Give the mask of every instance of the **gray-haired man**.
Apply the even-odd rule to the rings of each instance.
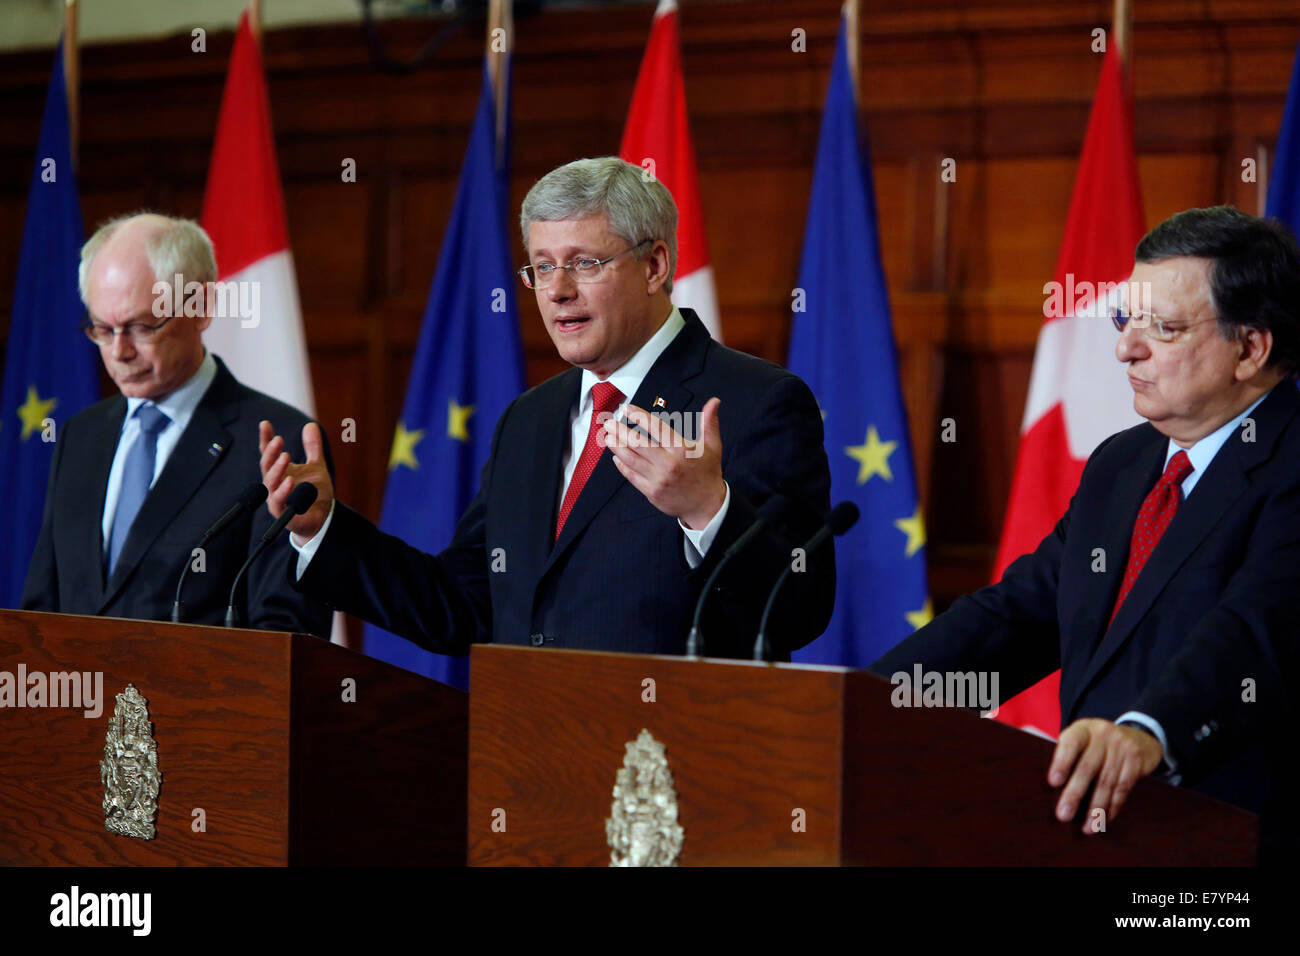
[[[196,556],[192,552],[204,532],[260,474],[254,431],[259,420],[270,419],[297,433],[308,420],[301,412],[238,383],[219,359],[204,349],[200,335],[213,319],[210,286],[217,276],[212,242],[195,222],[148,213],[106,222],[83,247],[79,278],[87,315],[83,326],[120,393],[60,423],[41,528],[21,600],[24,609],[162,620],[169,618],[178,576],[188,564],[184,621],[220,625],[235,575],[272,519],[264,506],[245,514]],[[282,538],[253,564],[237,596],[249,626],[328,635],[331,614],[323,603],[296,592],[284,579],[282,566],[291,548]]]
[[[522,206],[521,223],[529,260],[520,277],[535,294],[546,328],[561,357],[574,367],[517,397],[499,419],[478,494],[443,553],[428,555],[381,531],[334,499],[312,424],[302,436],[309,458],[299,465],[270,427],[264,425],[262,465],[272,513],[278,515],[293,484],[310,480],[323,491],[317,505],[289,525],[301,550],[291,570],[300,588],[440,653],[465,654],[473,641],[669,654],[682,652],[696,598],[719,558],[754,521],[762,504],[779,492],[793,503],[787,517],[768,528],[721,574],[703,626],[709,656],[749,656],[765,593],[795,548],[817,529],[828,509],[829,479],[819,408],[806,385],[785,369],[714,343],[695,314],[669,301],[675,259],[677,210],[669,192],[634,165],[609,157],[576,161],[554,170],[532,187]],[[775,656],[782,659],[820,634],[830,617],[834,591],[833,553],[829,548],[810,557],[769,627]]]

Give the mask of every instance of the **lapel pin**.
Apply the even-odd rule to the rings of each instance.
[[[656,397],[653,404],[653,408],[666,408],[665,400],[661,397]]]
[[[217,457],[223,452],[223,446],[216,442],[213,442],[208,450],[209,454],[213,457]]]

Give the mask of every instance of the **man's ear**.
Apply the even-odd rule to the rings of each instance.
[[[1239,333],[1240,355],[1237,368],[1237,380],[1246,381],[1253,377],[1267,366],[1272,351],[1273,339],[1271,330],[1243,326]]]
[[[651,296],[658,293],[668,278],[670,259],[667,243],[662,240],[656,240],[642,263],[645,272],[647,283],[647,294]]]

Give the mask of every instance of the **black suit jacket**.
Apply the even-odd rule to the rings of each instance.
[[[498,420],[478,494],[465,513],[448,548],[434,557],[409,546],[340,504],[298,587],[437,652],[464,655],[473,641],[677,655],[682,653],[696,600],[704,581],[728,546],[754,521],[763,502],[779,491],[794,502],[788,521],[765,533],[721,574],[703,623],[707,655],[749,657],[765,593],[796,546],[815,531],[828,511],[830,482],[819,409],[808,387],[788,370],[713,342],[694,312],[682,310],[686,324],[651,368],[632,402],[648,411],[662,398],[661,412],[699,412],[710,397],[719,396],[724,475],[732,494],[727,515],[703,562],[693,571],[686,562],[679,522],[661,512],[619,474],[608,451],[603,454],[557,540],[552,543],[571,415],[579,397],[581,369],[568,370],[516,398]],[[781,659],[822,633],[830,617],[834,592],[834,553],[830,546],[810,558],[807,571],[796,575],[768,632]]]
[[[177,581],[205,530],[223,514],[247,485],[260,479],[257,422],[270,419],[297,461],[303,458],[300,433],[308,418],[296,409],[238,383],[218,357],[216,375],[140,509],[110,580],[104,578],[102,518],[109,475],[127,406],[126,398],[118,394],[78,413],[63,424],[53,456],[42,525],[21,599],[23,609],[158,620],[169,620]],[[330,611],[326,605],[296,592],[284,582],[281,566],[293,552],[284,533],[251,566],[238,595],[247,627],[329,635]],[[237,521],[205,547],[205,570],[188,574],[183,595],[186,622],[221,626],[234,576],[272,520],[265,504]]]
[[[1282,382],[1262,401],[1242,428],[1229,437],[1173,518],[1110,627],[1106,626],[1127,564],[1129,541],[1141,504],[1163,470],[1168,439],[1147,422],[1111,437],[1091,455],[1066,515],[1033,552],[1013,562],[999,582],[965,598],[871,665],[884,676],[921,662],[927,670],[998,670],[1002,698],[1008,698],[1059,667],[1062,727],[1084,716],[1113,720],[1131,709],[1148,714],[1162,725],[1183,784],[1257,812],[1281,792],[1295,759],[1293,703],[1300,583],[1300,400],[1294,382]]]

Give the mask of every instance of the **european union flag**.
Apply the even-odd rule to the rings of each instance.
[[[61,424],[79,410],[98,400],[98,361],[94,347],[78,329],[84,310],[79,298],[77,275],[80,249],[84,235],[70,144],[68,105],[60,43],[48,92],[29,193],[0,391],[0,599],[5,607],[18,607],[29,561],[39,532],[51,459]]]
[[[1283,221],[1295,232],[1300,233],[1300,50],[1297,51],[1283,118],[1279,133],[1275,157],[1269,182],[1266,210],[1266,215]]]
[[[794,660],[863,668],[930,618],[924,554],[925,535],[917,496],[885,279],[880,259],[873,185],[865,141],[860,135],[848,62],[845,25],[842,21],[822,122],[794,308],[789,367],[810,385],[823,411],[826,447],[832,475],[832,499],[851,499],[862,512],[857,529],[836,543],[837,590],[834,614],[825,634],[794,656]]]
[[[429,552],[438,553],[450,543],[458,520],[476,493],[496,421],[524,386],[523,364],[506,221],[508,197],[508,139],[497,160],[493,88],[485,70],[484,83],[449,224],[442,244],[401,417],[395,432],[380,527]],[[364,636],[366,653],[420,674],[468,689],[468,659],[433,654],[371,625]],[[508,89],[509,68],[499,74]]]

